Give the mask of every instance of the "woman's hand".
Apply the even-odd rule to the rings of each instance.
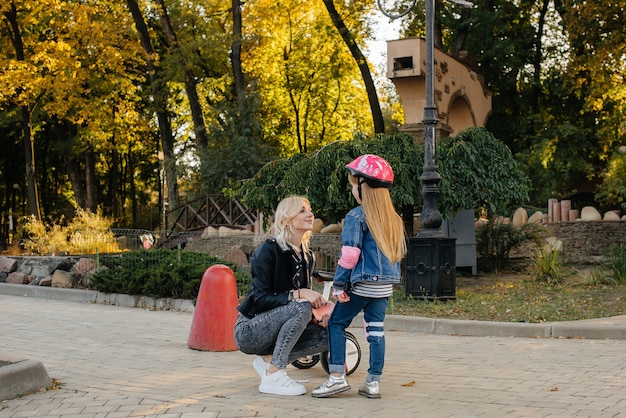
[[[326,302],[325,298],[320,294],[310,289],[304,288],[305,289],[294,290],[294,294],[296,295],[296,300],[301,299],[305,299],[310,303],[313,308],[319,308],[323,306]]]

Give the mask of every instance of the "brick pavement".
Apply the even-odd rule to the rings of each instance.
[[[78,302],[0,295],[0,352],[41,361],[51,377],[61,382],[61,388],[5,401],[0,404],[0,418],[37,417],[165,417],[182,418],[205,417],[317,417],[322,416],[383,417],[626,417],[626,340],[493,337],[466,337],[387,331],[387,362],[382,384],[382,400],[371,400],[357,395],[356,389],[367,373],[367,345],[359,331],[355,332],[363,350],[363,363],[350,379],[353,390],[331,399],[315,399],[309,396],[282,397],[260,394],[257,389],[258,378],[251,364],[253,358],[238,352],[205,352],[189,349],[186,344],[193,314],[187,312],[159,311]],[[325,373],[320,365],[308,370],[287,369],[291,377],[308,380],[305,385],[309,391],[326,379]]]

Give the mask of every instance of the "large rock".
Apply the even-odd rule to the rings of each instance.
[[[74,274],[80,278],[84,277],[88,273],[96,269],[97,267],[97,263],[95,259],[91,258],[81,258],[74,266],[74,271],[73,269]]]
[[[17,271],[10,273],[6,280],[6,283],[19,284],[28,284],[29,282],[29,275],[23,272]]]
[[[581,210],[581,214],[580,219],[583,221],[601,221],[602,217],[600,213],[597,209],[592,206],[586,206]]]
[[[528,214],[525,208],[521,207],[520,207],[514,213],[512,222],[513,226],[518,227],[518,228],[524,226],[528,221]]]
[[[90,287],[90,279],[92,275],[93,275],[97,268],[97,263],[95,259],[91,258],[81,258],[74,266],[72,270],[76,280],[80,284],[85,287]]]
[[[228,251],[223,257],[224,260],[237,264],[238,268],[242,269],[242,268],[248,264],[248,260],[246,255],[239,246],[232,246]]]
[[[313,227],[312,232],[315,233],[320,233],[320,232],[324,226],[324,224],[322,220],[318,218],[315,218],[313,223]]]
[[[52,287],[63,288],[71,288],[75,287],[75,282],[74,278],[71,273],[63,270],[56,270],[52,276],[52,280],[51,285]]]
[[[5,257],[0,257],[0,272],[1,272],[11,273],[17,270],[18,263],[17,260],[11,258]]]
[[[536,211],[529,217],[527,223],[542,223],[543,215],[544,214],[540,211]]]
[[[214,237],[218,237],[219,235],[219,231],[214,227],[210,226],[206,228],[205,228],[201,236],[201,238],[205,239],[207,238]]]
[[[331,224],[321,229],[320,233],[328,234],[335,233],[341,233],[342,229],[342,224],[340,223],[336,223],[338,224]]]
[[[621,219],[619,215],[614,211],[609,211],[605,213],[603,219],[605,221],[620,221]]]

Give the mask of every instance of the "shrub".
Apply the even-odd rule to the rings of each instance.
[[[548,243],[539,249],[534,259],[534,263],[531,270],[531,273],[537,281],[545,282],[551,285],[560,285],[563,281],[563,265],[560,257],[562,244],[560,240]]]
[[[46,225],[33,216],[25,218],[24,227],[27,238],[24,241],[25,251],[40,255],[65,253],[66,254],[87,254],[111,252],[119,252],[119,248],[111,229],[112,221],[99,214],[94,214],[87,210],[78,208],[75,216],[67,225],[55,224]]]
[[[527,224],[519,228],[509,223],[505,223],[498,219],[493,219],[476,229],[476,235],[478,264],[481,270],[487,272],[500,271],[506,269],[509,264],[511,250],[520,247],[523,243],[530,242],[537,242],[543,236],[544,232],[543,228],[539,225],[535,224]]]
[[[608,253],[607,258],[606,256],[607,262],[608,276],[617,282],[621,284],[626,283],[626,243],[619,243],[611,246]]]
[[[100,257],[100,264],[106,268],[99,269],[91,278],[91,287],[106,293],[118,293],[134,295],[141,295],[159,298],[179,298],[196,300],[202,277],[207,268],[215,264],[224,264],[229,266],[235,273],[239,295],[245,294],[250,281],[248,273],[237,271],[236,265],[224,261],[219,258],[207,254],[181,250],[153,249],[147,250],[143,249],[114,256]]]

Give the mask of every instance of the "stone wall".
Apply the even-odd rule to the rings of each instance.
[[[547,229],[547,236],[553,236],[563,242],[563,255],[566,262],[581,264],[594,264],[600,262],[614,243],[626,243],[626,222],[621,221],[577,221],[573,222],[548,223],[542,225]],[[205,238],[196,238],[189,240],[185,248],[189,250],[208,253],[223,258],[232,247],[239,246],[248,258],[259,243],[270,235],[245,235]],[[314,234],[311,241],[311,248],[316,252],[317,260],[317,267],[322,270],[334,271],[341,247],[339,234]],[[510,254],[512,258],[533,258],[537,249],[534,245],[526,245]]]
[[[248,259],[256,247],[265,239],[272,236],[267,235],[238,235],[200,238],[193,238],[188,240],[185,247],[186,250],[205,253],[224,258],[233,247],[239,247],[246,255]],[[339,234],[314,234],[311,240],[311,247],[316,254],[317,259],[316,263],[317,269],[333,271],[335,269],[338,256],[341,248],[341,244]]]
[[[564,259],[568,262],[579,264],[594,264],[600,262],[607,253],[612,245],[619,243],[626,243],[626,222],[621,221],[577,221],[573,222],[549,223],[543,225],[548,231],[548,236],[553,236],[562,241],[563,245],[563,253]],[[536,249],[528,245],[519,250],[511,253],[511,256],[518,258],[533,257]]]
[[[0,257],[0,282],[59,287],[83,287],[96,266],[94,258],[62,257]],[[553,236],[562,241],[563,255],[566,262],[578,264],[593,264],[601,262],[611,246],[617,243],[626,243],[626,221],[577,221],[543,224],[548,236]],[[254,250],[268,235],[234,235],[206,238],[190,238],[186,245],[185,250],[207,253],[231,261],[228,257],[234,247],[240,249],[248,259]],[[316,267],[321,270],[334,271],[341,248],[341,244],[339,234],[314,234],[311,241],[311,246],[317,257]],[[534,245],[527,245],[510,253],[512,258],[533,258],[537,250]]]

